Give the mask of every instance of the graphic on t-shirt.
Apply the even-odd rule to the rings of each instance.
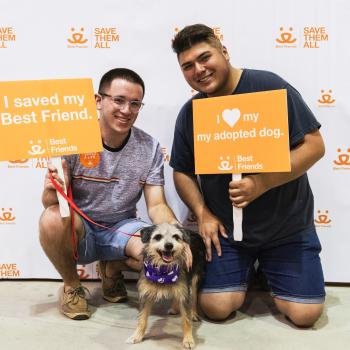
[[[98,153],[84,153],[86,154],[81,154],[79,158],[80,162],[84,167],[89,168],[95,168],[100,162],[100,154]]]

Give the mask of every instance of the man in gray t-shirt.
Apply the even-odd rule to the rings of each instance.
[[[163,160],[159,144],[155,139],[143,131],[133,126],[139,112],[142,107],[145,88],[144,83],[139,75],[129,69],[119,68],[107,72],[101,79],[98,92],[95,96],[96,104],[99,114],[99,123],[103,144],[103,152],[66,156],[63,165],[67,184],[71,184],[74,202],[95,224],[74,213],[74,226],[78,241],[77,247],[71,245],[71,221],[61,219],[56,191],[48,176],[50,172],[58,183],[62,184],[54,167],[50,166],[46,178],[42,201],[45,209],[40,219],[40,241],[45,252],[62,278],[64,283],[60,296],[60,309],[63,314],[72,319],[88,319],[91,314],[76,269],[76,263],[85,264],[100,260],[99,266],[104,298],[111,302],[126,301],[127,295],[121,271],[125,269],[140,270],[142,265],[142,243],[140,237],[132,236],[144,227],[150,225],[136,217],[136,205],[143,192],[149,216],[153,223],[177,223],[176,217],[165,201],[164,191]],[[73,259],[77,251],[77,262]],[[106,227],[102,228],[96,224]]]

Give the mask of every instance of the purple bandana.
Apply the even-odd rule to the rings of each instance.
[[[159,266],[153,265],[146,261],[144,261],[144,271],[146,278],[150,281],[155,283],[166,284],[172,284],[176,282],[178,280],[179,276],[179,266],[177,265],[169,265],[171,266],[163,265]]]

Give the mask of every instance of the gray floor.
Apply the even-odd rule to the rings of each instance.
[[[137,295],[135,283],[128,283],[129,302],[125,304],[112,304],[104,301],[101,297],[100,282],[87,282],[83,284],[91,291],[90,302],[93,313],[91,319],[84,321],[72,321],[61,315],[57,309],[57,292],[62,283],[58,282],[5,281],[0,281],[0,350],[20,349],[31,350],[81,349],[86,350],[92,349],[115,350],[128,349],[132,350],[155,349],[181,349],[182,334],[179,316],[167,316],[167,304],[156,306],[150,318],[146,339],[142,343],[134,345],[125,344],[125,340],[132,334],[135,328],[138,310]],[[287,322],[283,316],[276,311],[268,294],[261,292],[251,292],[243,308],[231,319],[221,324],[203,321],[194,326],[194,335],[198,350],[215,349],[237,349],[242,350],[255,349],[282,350],[325,349],[350,349],[350,287],[327,287],[326,310],[313,329],[303,330],[297,329]]]

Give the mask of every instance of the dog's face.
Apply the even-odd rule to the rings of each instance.
[[[159,225],[155,225],[141,229],[141,241],[146,244],[145,248],[145,252],[148,257],[151,258],[153,264],[159,265],[177,263],[178,265],[183,258],[184,243],[190,243],[190,236],[186,230],[177,225],[163,224]]]

